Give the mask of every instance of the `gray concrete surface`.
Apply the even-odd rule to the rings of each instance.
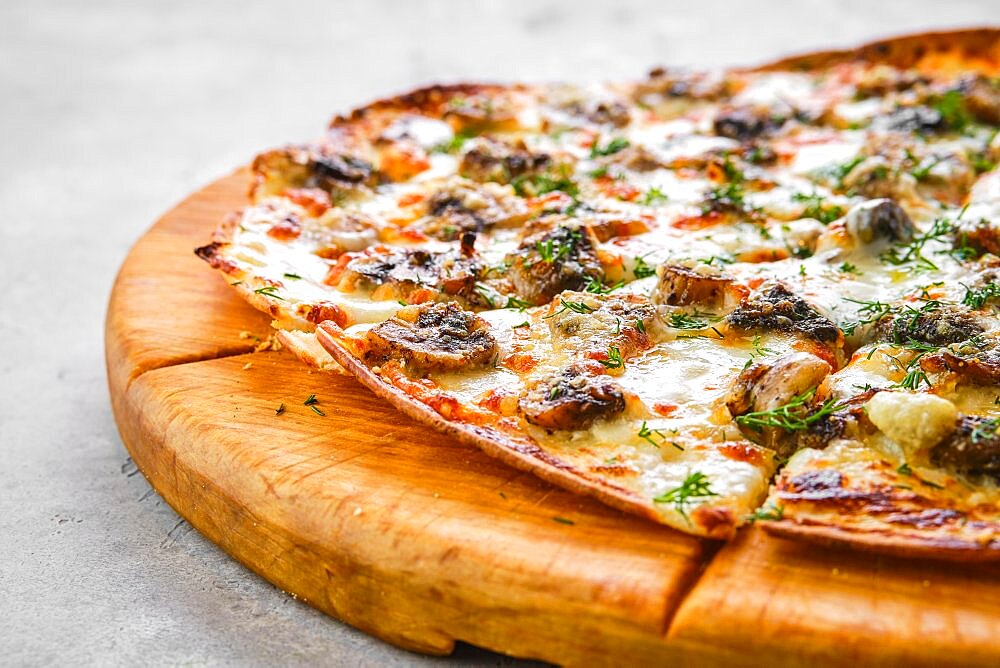
[[[845,45],[887,34],[934,27],[1000,23],[1000,4],[993,0],[887,2],[815,0],[792,3],[511,1],[337,3],[330,0],[258,4],[196,1],[3,2],[0,6],[0,287],[4,305],[0,331],[0,663],[7,665],[274,665],[395,665],[434,662],[387,646],[299,604],[237,564],[196,533],[155,495],[128,459],[117,434],[107,401],[102,352],[103,313],[114,274],[130,245],[159,214],[187,193],[248,159],[258,148],[317,135],[330,113],[388,93],[442,79],[581,79],[638,76],[654,64],[752,62],[813,47]],[[450,662],[472,665],[508,663],[497,655],[462,646]]]

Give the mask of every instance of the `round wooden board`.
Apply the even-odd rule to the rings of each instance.
[[[116,280],[107,315],[106,352],[112,404],[125,446],[155,489],[199,531],[263,577],[319,609],[391,643],[420,652],[447,654],[457,639],[511,655],[574,664],[695,663],[699,665],[904,664],[994,664],[1000,653],[1000,568],[899,560],[790,543],[749,528],[727,546],[704,542],[563,491],[506,466],[402,416],[349,377],[310,371],[285,351],[257,350],[270,333],[267,318],[242,302],[223,280],[193,255],[225,213],[244,205],[248,174],[243,169],[200,190],[159,220],[131,251]],[[302,404],[313,393],[324,417]]]

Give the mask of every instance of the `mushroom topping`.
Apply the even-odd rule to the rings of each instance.
[[[508,255],[506,259],[510,266],[509,276],[518,294],[524,299],[534,304],[543,304],[564,290],[581,290],[592,280],[599,281],[603,274],[603,268],[596,254],[597,241],[590,229],[584,226],[578,227],[559,226],[553,229],[527,238],[514,253]]]
[[[552,157],[545,153],[532,153],[526,146],[523,141],[513,144],[483,137],[479,137],[468,142],[459,167],[459,173],[464,177],[481,182],[491,181],[501,183],[509,183],[516,177],[546,169],[552,162]]]
[[[921,367],[924,371],[937,372],[949,371],[956,374],[960,380],[973,384],[988,385],[1000,383],[1000,343],[995,338],[984,341],[966,341],[924,356],[920,360]]]
[[[690,265],[674,264],[665,264],[661,266],[659,279],[652,297],[655,303],[677,306],[699,306],[708,309],[719,309],[724,305],[728,286],[735,280],[724,274],[716,267],[702,263],[691,263]]]
[[[483,305],[481,296],[475,291],[475,285],[482,271],[482,265],[475,259],[451,252],[435,252],[419,249],[376,246],[348,260],[335,281],[338,288],[345,291],[353,291],[359,287],[374,288],[385,286],[392,289],[383,294],[372,297],[390,299],[405,298],[417,290],[428,289],[435,293],[452,297],[461,297],[472,304]]]
[[[621,357],[625,359],[650,348],[665,335],[665,327],[656,306],[645,297],[633,294],[611,295],[599,295],[566,292],[559,295],[550,308],[550,315],[546,316],[552,336],[553,345],[559,349],[581,351],[606,351],[613,347],[618,350]]]
[[[302,236],[314,242],[319,249],[317,253],[324,257],[335,257],[344,252],[355,252],[360,251],[378,242],[380,230],[385,224],[358,211],[350,211],[339,208],[332,208],[316,219],[305,219],[302,228]]]
[[[880,130],[896,131],[906,133],[914,133],[929,134],[944,129],[945,124],[940,112],[925,106],[919,105],[917,106],[899,107],[888,114],[877,118],[873,124],[874,127]]]
[[[894,242],[910,242],[914,235],[915,227],[913,222],[905,211],[893,200],[886,198],[879,198],[865,201],[852,207],[847,213],[846,222],[848,232],[857,240],[866,244],[880,238],[887,239]]]
[[[782,114],[775,114],[771,109],[764,107],[736,107],[721,109],[713,121],[713,128],[716,135],[744,142],[752,140],[779,130],[786,120]]]
[[[378,180],[378,175],[371,163],[359,157],[346,154],[333,154],[335,155],[318,156],[314,158],[310,165],[312,177],[307,186],[317,185],[331,191],[349,189],[360,185],[375,186]]]
[[[914,195],[916,182],[913,176],[907,173],[893,169],[889,161],[879,155],[867,158],[852,169],[842,180],[843,186],[848,194],[856,194],[871,198],[882,198],[905,199]]]
[[[770,363],[755,365],[743,371],[737,378],[727,398],[726,405],[733,416],[772,411],[789,405],[797,398],[802,397],[818,386],[833,369],[829,363],[810,353],[796,352],[781,357]],[[748,422],[740,424],[745,434],[752,440],[771,448],[777,448],[788,440],[788,430],[775,426],[764,426]]]
[[[983,333],[986,329],[981,319],[966,307],[954,305],[937,305],[932,302],[926,307],[913,311],[884,317],[876,323],[874,331],[875,339],[884,342],[899,344],[915,342],[936,346],[943,346],[966,341],[975,336]]]
[[[495,225],[519,224],[527,218],[528,212],[522,200],[509,194],[506,188],[490,183],[480,185],[458,179],[437,190],[427,201],[427,218],[415,225],[423,233],[446,241],[458,238],[466,231],[479,232]]]
[[[979,75],[963,86],[965,90],[964,100],[966,108],[975,119],[983,123],[994,125],[1000,124],[1000,81],[996,78],[989,78]]]
[[[602,375],[596,375],[584,364],[574,364],[553,376],[536,381],[519,402],[519,408],[528,422],[551,430],[579,430],[588,428],[597,420],[612,417],[623,412],[625,408],[624,396],[619,386]]]
[[[931,450],[931,461],[937,466],[946,466],[961,472],[974,475],[988,475],[1000,478],[1000,422],[995,418],[968,415],[959,417],[957,428],[951,435]]]
[[[426,303],[403,308],[392,317],[369,330],[366,340],[365,362],[371,365],[377,365],[391,359],[401,360],[410,368],[421,372],[454,370],[485,365],[491,362],[496,354],[498,346],[486,321],[472,313],[461,309],[455,302],[445,303]]]
[[[759,290],[742,301],[736,309],[726,317],[725,324],[732,329],[747,331],[772,331],[799,332],[816,341],[826,343],[836,343],[842,334],[836,325],[781,283],[774,283],[769,286],[762,286]]]

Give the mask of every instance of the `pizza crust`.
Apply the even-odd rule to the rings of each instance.
[[[891,528],[879,530],[852,531],[830,524],[812,524],[805,520],[797,521],[789,519],[778,521],[760,521],[759,523],[768,534],[782,538],[805,541],[828,546],[854,549],[892,556],[961,562],[1000,562],[1000,541],[993,541],[985,545],[958,540],[920,538],[900,535]]]

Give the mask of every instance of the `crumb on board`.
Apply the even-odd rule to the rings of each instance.
[[[282,349],[282,345],[274,332],[263,338],[248,331],[244,330],[239,333],[240,340],[253,339],[256,344],[252,352],[260,352],[268,350],[272,350],[277,351]]]

